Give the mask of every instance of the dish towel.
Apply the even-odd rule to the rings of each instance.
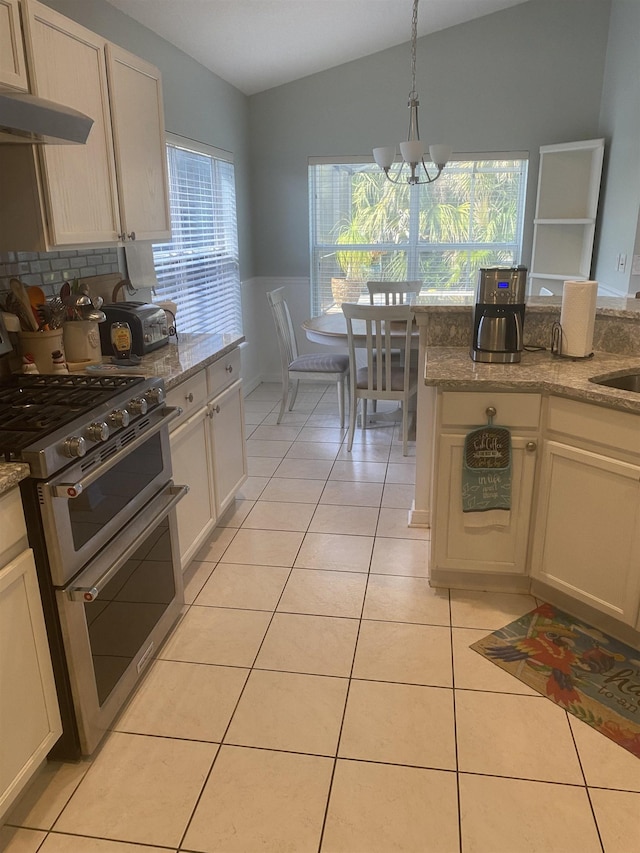
[[[465,438],[462,471],[462,503],[465,528],[507,528],[510,523],[511,497],[511,434],[507,428],[489,425],[472,430]]]

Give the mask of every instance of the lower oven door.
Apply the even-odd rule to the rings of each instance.
[[[122,531],[114,541],[89,564],[85,570],[66,587],[56,590],[56,595],[82,752],[91,754],[138,681],[144,669],[180,614],[184,600],[178,548],[175,506],[188,490],[187,486],[175,486],[170,482]]]
[[[168,425],[179,409],[166,408],[151,413],[144,419],[134,423],[128,431],[98,447],[51,479],[37,485],[49,566],[54,586],[64,586],[106,546],[128,522],[172,477]]]

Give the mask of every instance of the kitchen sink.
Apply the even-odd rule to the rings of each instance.
[[[596,384],[633,392],[640,393],[640,372],[636,372],[609,377],[593,377],[589,380]]]

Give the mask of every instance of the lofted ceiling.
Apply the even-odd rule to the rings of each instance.
[[[171,43],[247,95],[251,95],[408,41],[411,33],[412,0],[107,0],[112,5]],[[528,0],[421,0],[418,15],[418,37],[522,3]]]

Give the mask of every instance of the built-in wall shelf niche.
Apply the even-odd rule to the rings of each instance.
[[[540,148],[540,157],[532,257],[528,291],[533,295],[546,291],[561,295],[563,280],[587,280],[590,275],[604,151],[604,138],[545,146]]]

